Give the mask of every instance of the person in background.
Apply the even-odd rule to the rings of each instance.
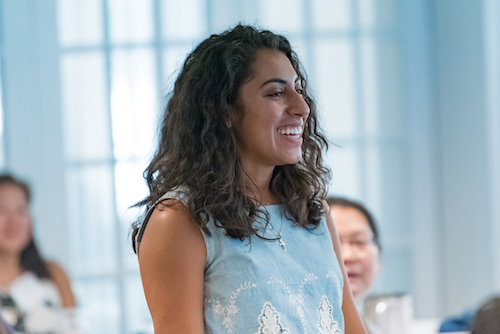
[[[262,334],[267,333],[295,334],[304,333],[366,334],[356,309],[342,261],[338,237],[325,201],[328,174],[321,157],[327,141],[319,131],[315,103],[308,94],[307,83],[296,54],[285,37],[249,26],[239,25],[234,28],[206,39],[188,56],[176,82],[165,111],[158,148],[145,173],[150,193],[140,204],[146,207],[146,217],[134,228],[133,239],[138,257],[144,290],[153,321],[155,333],[214,333]]]
[[[439,333],[448,333],[471,331],[471,334],[496,334],[500,333],[500,296],[497,295],[486,298],[488,299],[476,309],[469,309],[456,316],[446,318],[440,323]]]
[[[483,304],[478,309],[475,314],[475,319],[473,323],[472,330],[471,334],[496,334],[500,333],[500,296],[495,296],[490,298]]]
[[[331,212],[333,220],[339,235],[342,255],[351,287],[352,292],[357,302],[361,303],[369,291],[380,269],[380,258],[381,246],[378,228],[372,215],[361,203],[341,197],[328,197],[327,201],[331,208]]]
[[[43,259],[35,243],[33,232],[33,224],[30,211],[31,193],[29,186],[24,182],[8,174],[2,174],[0,179],[0,293],[3,302],[2,307],[5,319],[14,325],[15,332],[26,333],[63,333],[66,329],[68,320],[66,314],[76,307],[75,299],[71,288],[69,279],[63,269],[57,263]]]
[[[356,302],[358,309],[362,309],[364,299],[367,295],[380,269],[380,258],[381,246],[378,228],[371,213],[359,202],[340,197],[329,197],[326,199],[330,207],[333,220],[339,236],[342,256],[352,292]],[[381,330],[364,318],[364,322],[370,334],[378,334]]]

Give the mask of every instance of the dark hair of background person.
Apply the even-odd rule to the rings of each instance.
[[[365,206],[358,202],[341,197],[327,197],[326,201],[327,201],[330,206],[337,206],[355,209],[363,214],[366,219],[373,234],[373,241],[379,250],[380,251],[382,250],[379,233],[376,223],[372,215]]]
[[[32,272],[41,279],[45,278],[50,280],[51,276],[46,263],[43,259],[36,245],[32,234],[30,240],[26,247],[22,250],[20,258],[21,262],[21,267],[26,270]],[[17,187],[22,190],[29,205],[31,202],[31,192],[28,184],[16,178],[9,174],[2,174],[0,177],[0,186],[7,185],[12,185]]]
[[[500,333],[500,296],[496,296],[489,299],[476,311],[475,318],[473,324],[473,328],[470,334],[496,334]]]
[[[149,209],[166,192],[180,186],[188,189],[187,205],[196,223],[210,236],[206,225],[210,218],[214,219],[218,227],[224,228],[228,236],[242,240],[258,234],[259,226],[252,226],[257,216],[268,218],[266,212],[259,209],[255,201],[245,195],[245,180],[237,150],[237,145],[231,121],[244,112],[239,93],[243,84],[252,77],[252,65],[259,50],[268,49],[280,51],[288,57],[302,85],[303,97],[310,109],[303,133],[302,160],[296,164],[276,166],[269,187],[277,201],[284,206],[286,212],[300,226],[311,229],[319,225],[323,212],[322,199],[326,198],[326,185],[331,174],[323,164],[321,150],[329,145],[318,128],[316,106],[308,91],[307,81],[297,56],[286,38],[268,31],[241,24],[220,34],[215,34],[200,43],[187,58],[176,81],[165,110],[157,152],[144,173],[150,192],[149,196],[135,206],[145,205]],[[134,225],[133,241],[140,224],[139,220]]]

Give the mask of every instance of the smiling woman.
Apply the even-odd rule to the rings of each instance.
[[[32,217],[30,211],[31,193],[27,184],[9,175],[0,175],[0,284],[1,310],[7,320],[13,327],[17,333],[50,333],[61,334],[73,329],[66,316],[70,316],[76,305],[69,280],[62,268],[54,262],[44,260],[36,247],[33,235]]]
[[[187,58],[166,108],[158,150],[145,173],[151,193],[140,205],[147,205],[146,217],[135,226],[134,243],[138,256],[146,298],[153,318],[155,333],[304,333],[309,332],[361,334],[365,331],[356,310],[341,257],[339,240],[324,200],[328,170],[323,166],[321,149],[327,144],[316,125],[317,119],[315,104],[307,93],[307,83],[300,69],[299,62],[287,39],[268,31],[240,25],[232,29],[206,39]]]

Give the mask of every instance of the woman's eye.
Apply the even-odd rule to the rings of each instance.
[[[304,89],[300,88],[298,88],[296,89],[297,93],[299,93],[301,95],[305,94],[304,93]]]
[[[270,94],[272,97],[280,97],[284,94],[283,93],[282,91],[277,91]]]

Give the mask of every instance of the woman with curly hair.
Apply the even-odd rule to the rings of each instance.
[[[239,26],[204,40],[187,58],[177,80],[165,110],[157,152],[144,174],[151,194],[138,204],[146,207],[146,214],[141,223],[134,224],[133,243],[138,256],[145,294],[152,316],[156,334],[167,333],[331,333],[364,334],[365,330],[358,316],[342,262],[338,237],[329,214],[329,207],[324,201],[329,171],[323,166],[322,151],[328,144],[318,129],[316,107],[307,90],[307,82],[298,60],[287,39],[274,33],[249,26]]]

